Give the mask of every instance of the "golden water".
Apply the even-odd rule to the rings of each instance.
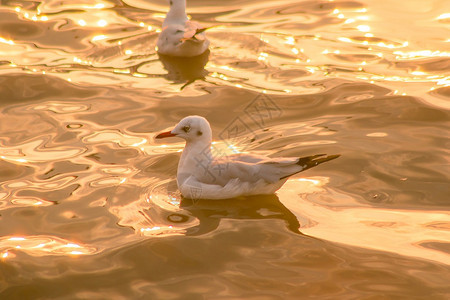
[[[449,168],[450,90],[450,4],[439,0],[405,1],[187,1],[189,16],[209,27],[210,52],[191,60],[160,57],[155,51],[156,40],[168,6],[165,0],[57,1],[6,1],[0,2],[0,299],[298,299],[316,296],[321,299],[446,299],[450,298],[450,196]],[[212,125],[216,148],[231,151],[250,151],[275,157],[312,155],[320,153],[341,154],[340,158],[293,176],[276,195],[217,201],[192,201],[181,198],[175,184],[177,162],[183,144],[174,138],[165,144],[153,141],[155,134],[172,127],[180,118],[194,113],[207,117]]]

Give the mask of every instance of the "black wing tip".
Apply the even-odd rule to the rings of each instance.
[[[340,154],[336,154],[327,156],[327,154],[319,154],[310,156],[304,157],[302,157],[298,159],[297,164],[301,166],[302,168],[301,170],[297,172],[280,178],[280,180],[287,178],[295,174],[316,166],[320,164],[337,158],[341,156]]]
[[[332,154],[334,155],[330,155],[324,158],[324,159],[331,160],[338,158],[342,155],[340,154]]]
[[[341,156],[340,154],[329,155],[325,154],[318,154],[313,156],[303,157],[299,158],[297,164],[303,166],[304,166],[304,170],[318,165],[325,162],[335,159]]]

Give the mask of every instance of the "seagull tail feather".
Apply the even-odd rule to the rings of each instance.
[[[303,168],[302,169],[286,176],[281,177],[280,180],[284,179],[298,173],[323,163],[337,158],[341,156],[340,154],[326,156],[326,154],[318,154],[316,155],[304,157],[299,158],[296,164],[301,166]]]

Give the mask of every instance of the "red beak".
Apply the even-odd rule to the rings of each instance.
[[[177,136],[174,134],[170,132],[172,131],[166,131],[168,132],[164,132],[159,134],[155,137],[155,139],[159,139],[164,138]]]

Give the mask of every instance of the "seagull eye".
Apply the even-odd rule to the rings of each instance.
[[[190,126],[185,126],[181,129],[185,132],[188,133],[190,130]]]

